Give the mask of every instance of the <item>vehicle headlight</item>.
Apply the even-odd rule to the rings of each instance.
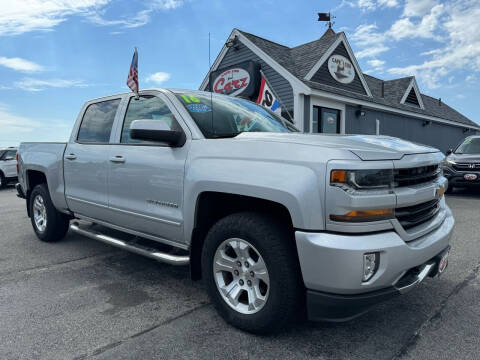
[[[335,186],[347,185],[356,189],[388,189],[393,187],[394,178],[393,169],[380,169],[378,170],[332,170],[330,178],[330,184]]]

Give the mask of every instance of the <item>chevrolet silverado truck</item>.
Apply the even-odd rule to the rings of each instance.
[[[445,156],[436,149],[385,136],[302,134],[288,121],[247,100],[199,91],[145,90],[137,97],[129,92],[89,101],[82,107],[68,143],[22,143],[19,149],[19,196],[25,198],[33,229],[40,240],[50,242],[61,240],[68,230],[169,264],[190,265],[192,279],[202,279],[213,304],[226,321],[246,331],[265,333],[281,329],[306,316],[314,320],[342,321],[361,315],[374,304],[411,290],[429,276],[433,277],[445,270],[454,220],[443,195],[448,183],[440,168]]]

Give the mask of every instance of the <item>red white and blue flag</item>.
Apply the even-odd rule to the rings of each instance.
[[[135,51],[132,60],[126,84],[132,91],[133,92],[138,95],[139,88],[138,75],[138,55],[137,48],[135,48]]]
[[[279,101],[276,97],[265,78],[262,72],[261,86],[260,87],[259,95],[256,102],[264,107],[269,109],[276,114],[281,115],[281,105]]]

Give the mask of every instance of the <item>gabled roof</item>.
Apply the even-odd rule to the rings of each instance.
[[[335,41],[339,35],[329,29],[322,37],[314,41],[291,48],[263,38],[256,35],[239,30],[238,31],[245,36],[252,42],[259,47],[281,65],[294,75],[301,79],[305,77],[308,72]]]
[[[341,37],[349,48],[344,32],[335,33],[332,29],[328,29],[319,39],[294,47],[289,47],[241,30],[235,29],[238,33],[242,35],[282,67],[295,78],[310,88],[327,92],[350,98],[361,100],[401,110],[438,118],[478,128],[478,124],[472,121],[444,103],[440,102],[436,99],[420,93],[414,76],[385,81],[364,73],[356,66],[359,77],[364,79],[364,86],[372,95],[370,96],[308,80],[307,74],[318,65],[319,61],[331,48]],[[415,86],[415,91],[421,107],[405,104],[406,92],[410,86]],[[352,56],[352,61],[356,63],[356,58]],[[202,86],[207,81],[207,75]]]

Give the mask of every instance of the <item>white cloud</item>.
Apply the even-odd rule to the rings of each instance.
[[[72,126],[71,122],[48,119],[48,121],[42,120],[34,120],[27,117],[21,116],[14,114],[8,106],[0,103],[0,146],[18,146],[21,141],[36,141],[40,138],[44,141],[67,141]]]
[[[169,80],[171,76],[169,73],[161,72],[157,72],[150,75],[146,78],[146,82],[149,83],[156,83],[154,84],[160,85],[165,82]]]
[[[374,57],[380,54],[389,50],[389,46],[385,45],[386,39],[386,34],[379,32],[376,24],[371,24],[369,25],[361,25],[357,27],[351,38],[354,43],[363,49],[357,52],[356,53],[356,57],[359,58]]]
[[[374,47],[366,48],[357,52],[356,53],[356,58],[360,59],[363,58],[375,57],[389,50],[389,47],[388,47],[384,45],[380,44]]]
[[[7,134],[5,135],[29,132],[40,125],[39,123],[24,117],[18,116],[11,113],[6,105],[0,103],[0,126],[2,135]]]
[[[410,18],[406,17],[400,19],[396,21],[388,32],[388,35],[392,37],[396,40],[399,40],[407,38],[429,38],[439,40],[441,39],[435,32],[438,27],[440,18],[444,11],[444,6],[440,4],[433,7],[429,13],[423,16],[421,20],[415,23]]]
[[[0,35],[16,35],[35,30],[46,31],[51,29],[67,19],[67,17],[76,14],[85,14],[107,4],[110,0],[58,0],[54,1],[34,0],[24,0],[18,1],[0,0]]]
[[[381,7],[396,7],[399,5],[398,0],[355,0],[357,1],[352,1],[350,2],[346,1],[341,4],[342,6],[346,4],[347,4],[351,7],[357,7],[362,9],[363,10],[367,11],[371,11]]]
[[[384,63],[385,65],[385,61],[377,59],[367,60],[367,64],[374,68],[375,70],[379,70],[383,69]]]
[[[146,2],[137,13],[118,19],[107,20],[103,18],[106,12],[106,7],[112,0],[19,0],[15,1],[7,0],[0,0],[0,35],[16,35],[32,31],[50,31],[56,26],[65,21],[70,17],[75,15],[84,17],[98,25],[105,25],[103,26],[115,25],[125,27],[136,27],[144,25],[150,21],[152,13],[159,10],[169,10],[174,9],[183,5],[183,0],[153,0]]]
[[[47,88],[60,88],[83,87],[88,87],[83,81],[79,80],[52,79],[44,79],[46,80],[30,78],[25,78],[21,80],[14,83],[14,87],[24,90],[29,91],[41,91]]]
[[[147,7],[134,14],[129,15],[119,19],[108,20],[104,18],[106,10],[102,9],[96,11],[92,11],[88,17],[90,21],[98,25],[105,26],[111,26],[115,25],[130,28],[134,28],[142,26],[150,22],[151,16],[155,11],[164,10],[171,10],[182,6],[184,2],[183,0],[152,0],[147,3]]]
[[[403,15],[409,17],[421,17],[426,14],[430,12],[430,10],[439,3],[435,0],[406,0]]]
[[[441,23],[441,30],[446,33],[447,38],[443,46],[437,51],[430,51],[430,58],[422,63],[403,67],[398,67],[387,70],[392,74],[397,75],[415,75],[431,88],[439,87],[444,77],[456,70],[462,70],[470,72],[471,76],[480,71],[480,23],[478,20],[480,17],[480,3],[475,0],[458,0],[445,4],[445,12],[446,16]]]
[[[12,58],[9,58],[0,56],[0,66],[3,66],[17,71],[28,72],[37,72],[42,71],[44,70],[43,66],[42,66],[31,61],[16,57]]]

